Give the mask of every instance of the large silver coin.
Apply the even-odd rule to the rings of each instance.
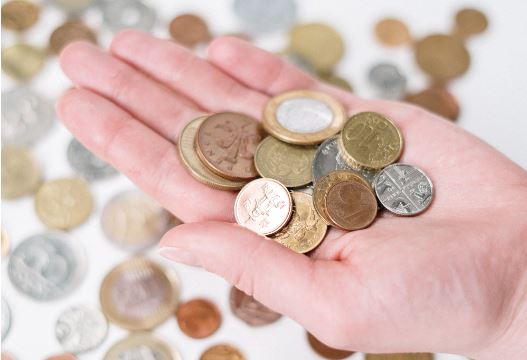
[[[11,254],[8,266],[8,275],[12,283],[17,290],[36,300],[45,301],[63,297],[79,285],[85,274],[86,268],[86,261],[85,254],[79,243],[69,238],[66,234],[57,232],[49,232],[32,236],[20,243]]]
[[[70,165],[76,172],[88,181],[93,181],[105,179],[114,176],[118,174],[117,170],[107,163],[96,156],[77,140],[73,138],[70,143],[67,150],[67,158]]]
[[[100,4],[103,12],[103,22],[113,31],[118,31],[127,28],[136,28],[146,31],[150,31],[155,24],[157,16],[155,10],[147,5],[141,0],[114,0],[110,1],[105,1]]]
[[[59,317],[55,326],[55,335],[64,350],[71,353],[79,353],[91,350],[97,348],[103,342],[107,335],[108,331],[108,323],[106,318],[102,312],[93,308],[85,306],[72,306],[62,313]]]
[[[29,146],[37,142],[52,126],[54,122],[55,114],[52,104],[40,95],[27,87],[19,87],[12,90],[8,91],[2,93],[1,106],[2,115],[1,126],[1,132],[2,146],[10,145],[21,146]]]
[[[374,88],[378,97],[386,99],[396,100],[400,99],[405,95],[407,87],[407,81],[406,79],[397,66],[389,63],[380,63],[371,68],[368,75],[368,79]]]
[[[11,325],[12,317],[10,308],[8,304],[2,296],[1,301],[1,340],[3,341],[8,334],[11,327]]]
[[[296,16],[296,4],[294,0],[234,0],[234,12],[240,20],[245,31],[253,35],[257,35],[270,33],[281,30],[287,30],[295,22]]]
[[[309,98],[304,98],[294,98],[281,102],[276,111],[277,121],[285,128],[293,132],[304,133],[314,133],[326,129],[331,125],[334,116],[333,112],[329,106],[320,100]]]
[[[407,216],[417,215],[425,210],[430,206],[433,196],[433,185],[429,177],[421,170],[413,166],[404,164],[397,163],[389,166],[380,171],[375,181],[375,190],[377,197],[382,205],[391,212],[398,215]]]

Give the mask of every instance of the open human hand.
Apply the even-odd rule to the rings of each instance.
[[[114,37],[109,54],[88,43],[72,43],[61,54],[61,67],[77,87],[66,92],[57,104],[59,116],[74,135],[92,151],[113,165],[186,223],[169,231],[160,243],[162,254],[176,261],[204,268],[219,275],[265,304],[295,320],[324,342],[335,347],[366,352],[395,352],[418,351],[458,353],[479,359],[526,359],[527,352],[527,173],[490,146],[444,119],[409,105],[392,102],[365,100],[321,82],[277,57],[236,38],[218,38],[209,46],[209,60],[198,58],[188,50],[170,41],[161,40],[136,30],[127,30]],[[182,128],[191,120],[205,113],[236,111],[260,118],[264,104],[274,95],[293,89],[310,89],[328,93],[343,103],[350,114],[366,111],[380,112],[394,120],[403,134],[405,145],[401,161],[421,167],[434,181],[435,197],[429,210],[416,218],[400,218],[384,213],[367,229],[346,233],[332,228],[322,244],[309,257],[295,253],[232,222],[235,193],[211,189],[195,180],[184,168],[174,145]]]

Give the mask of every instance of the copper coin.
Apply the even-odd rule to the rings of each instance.
[[[174,18],[169,25],[169,31],[172,38],[176,41],[188,47],[192,47],[200,43],[207,42],[211,36],[206,22],[199,16],[192,14],[183,14]]]
[[[65,353],[63,354],[59,354],[50,356],[45,359],[47,360],[75,360],[78,358],[73,355],[74,354]]]
[[[477,9],[470,8],[466,8],[461,10],[456,14],[455,21],[456,25],[454,30],[455,34],[465,38],[484,32],[488,27],[488,19],[484,13]]]
[[[320,341],[310,333],[307,331],[307,337],[309,344],[314,351],[318,354],[324,358],[332,360],[337,360],[344,359],[350,356],[355,353],[353,351],[341,350],[330,347],[326,345]]]
[[[326,205],[327,213],[332,222],[341,229],[351,231],[365,228],[373,222],[377,214],[377,200],[371,189],[367,186],[356,181],[345,181],[335,184],[329,191],[326,200]]]
[[[37,5],[29,1],[19,0],[7,1],[1,8],[1,19],[2,27],[12,30],[20,31],[28,29],[38,21],[40,9]]]
[[[433,86],[420,92],[407,95],[404,100],[407,102],[414,104],[453,121],[457,120],[460,114],[460,106],[457,100],[446,88],[439,86]]]
[[[196,148],[198,155],[204,164],[213,172],[222,177],[233,180],[247,180],[256,178],[258,174],[254,165],[254,156],[257,146],[264,136],[264,131],[259,122],[252,118],[242,114],[230,112],[224,112],[209,116],[202,124],[199,129],[196,138]]]
[[[194,299],[179,305],[179,306],[176,312],[177,321],[181,330],[187,335],[193,338],[199,339],[207,337],[217,331],[221,324],[221,315],[216,305],[205,299]]]
[[[66,22],[54,30],[50,37],[49,44],[50,51],[55,54],[59,54],[64,47],[71,42],[83,40],[96,44],[96,36],[93,30],[87,26],[81,21],[76,20],[72,20]]]
[[[230,345],[226,344],[221,344],[210,347],[201,355],[200,360],[245,360],[245,358],[241,352],[236,348]]]
[[[255,327],[267,325],[275,322],[280,319],[282,315],[270,309],[258,301],[252,296],[246,294],[242,291],[233,286],[231,289],[229,299],[230,307],[234,315],[247,324]]]
[[[397,19],[393,18],[385,18],[378,22],[375,27],[375,33],[377,38],[383,45],[388,46],[398,46],[407,43],[411,42],[411,36],[409,31],[406,25],[401,21]]]

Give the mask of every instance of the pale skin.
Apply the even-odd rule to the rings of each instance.
[[[486,143],[440,117],[402,103],[366,100],[324,84],[277,57],[236,38],[218,38],[209,47],[208,59],[201,59],[173,42],[157,39],[137,30],[128,30],[116,35],[108,53],[88,43],[72,43],[62,53],[60,59],[63,70],[76,86],[65,93],[57,104],[59,116],[70,131],[92,151],[112,164],[144,190],[186,223],[169,231],[160,242],[161,254],[177,262],[202,267],[217,274],[270,307],[294,319],[321,340],[334,347],[365,352],[451,352],[477,359],[527,359],[527,172]],[[383,213],[368,229],[347,233],[332,229],[323,244],[308,257],[294,253],[272,241],[234,224],[233,209],[236,193],[214,190],[195,180],[183,167],[174,144],[185,124],[202,114],[224,111],[238,111],[260,119],[263,107],[271,96],[293,89],[319,90],[332,95],[345,105],[350,115],[363,111],[375,111],[387,115],[396,122],[404,137],[405,147],[400,161],[421,167],[434,181],[435,197],[429,210],[417,217],[402,218]]]

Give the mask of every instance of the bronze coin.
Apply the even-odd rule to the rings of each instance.
[[[12,30],[19,31],[26,30],[35,24],[38,20],[40,12],[40,8],[35,4],[31,2],[22,0],[7,1],[1,8],[1,19],[2,27]]]
[[[454,30],[455,34],[463,38],[466,38],[484,32],[488,27],[488,20],[485,14],[477,9],[470,8],[466,8],[459,11],[458,12],[455,17],[455,21],[456,25]]]
[[[427,110],[437,114],[453,121],[457,120],[460,114],[460,106],[457,100],[446,88],[439,86],[432,86],[420,92],[406,95],[405,101],[419,106]]]
[[[200,360],[245,360],[245,358],[241,352],[236,348],[230,345],[226,344],[218,344],[220,345],[215,345],[209,348],[201,355]]]
[[[81,21],[77,20],[72,20],[66,22],[54,30],[50,37],[49,44],[50,51],[55,54],[59,54],[64,47],[71,42],[76,41],[82,40],[90,42],[96,45],[97,41],[96,36],[93,30],[87,26]]]
[[[407,26],[403,22],[398,19],[392,18],[385,18],[378,22],[375,27],[375,34],[377,38],[383,45],[388,46],[397,46],[402,45],[411,41],[411,36]]]
[[[362,229],[368,227],[375,219],[377,212],[377,200],[371,189],[367,186],[357,181],[346,181],[335,184],[329,191],[326,200],[326,204],[327,214],[333,223],[341,229],[350,231]]]
[[[230,307],[234,315],[247,324],[255,327],[267,325],[275,322],[280,319],[282,315],[270,309],[251,296],[246,294],[242,291],[233,286],[231,289],[229,299]]]
[[[221,315],[217,307],[211,301],[204,299],[194,299],[179,305],[179,306],[176,312],[177,321],[181,330],[187,335],[193,338],[199,339],[207,337],[217,331],[221,324]]]
[[[231,180],[250,180],[258,176],[254,163],[254,156],[257,146],[264,136],[264,131],[259,122],[252,118],[242,114],[230,112],[224,112],[209,116],[202,124],[199,129],[196,138],[196,150],[201,160],[210,170],[218,175]]]
[[[172,38],[179,43],[188,47],[192,47],[200,43],[207,42],[211,38],[207,23],[199,16],[192,14],[183,14],[174,18],[169,25],[169,31]]]
[[[307,337],[309,344],[314,351],[318,354],[324,358],[331,360],[337,360],[344,359],[350,356],[355,353],[353,351],[341,350],[330,347],[326,345],[320,341],[310,333],[307,331]]]
[[[399,353],[397,354],[365,354],[365,360],[434,360],[434,355],[430,353]]]

